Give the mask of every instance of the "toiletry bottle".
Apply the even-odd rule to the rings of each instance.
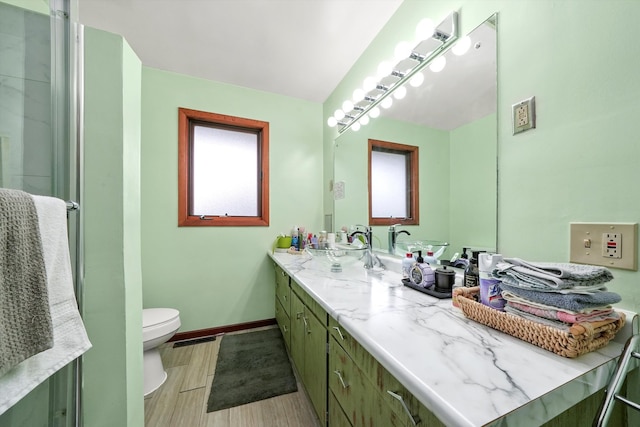
[[[425,258],[424,256],[424,261],[433,267],[433,266],[437,266],[438,262],[434,255],[433,251],[429,249],[430,250],[427,250]]]
[[[502,255],[498,254],[493,254],[481,253],[478,257],[479,280],[480,292],[480,302],[487,306],[498,310],[503,311],[506,302],[501,295],[500,280],[492,276],[492,272],[498,263],[503,261]]]
[[[424,258],[422,256],[422,251],[418,251],[418,256],[416,262],[412,267],[410,271],[410,281],[415,285],[428,289],[432,287],[435,283],[435,273],[428,264],[424,262]]]
[[[297,251],[299,248],[299,238],[297,232],[297,228],[292,234],[291,246],[295,248]]]
[[[477,262],[477,256],[478,252],[474,251],[470,260],[469,264],[466,268],[464,272],[464,287],[474,287],[479,285],[479,272]]]
[[[405,279],[409,279],[411,269],[415,263],[415,259],[413,257],[413,253],[409,252],[405,254],[407,255],[406,256],[402,261],[402,278]]]
[[[304,250],[306,243],[306,241],[304,237],[305,233],[303,228],[299,228],[298,231],[298,249],[302,251],[303,250]]]

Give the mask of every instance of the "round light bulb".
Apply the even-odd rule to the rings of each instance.
[[[336,126],[337,124],[337,119],[334,117],[332,116],[328,118],[327,121],[328,126],[332,128]]]
[[[446,58],[443,56],[438,56],[429,66],[430,70],[435,73],[439,72],[443,70],[446,64]]]
[[[351,127],[351,128],[353,131],[357,131],[359,130],[361,126],[359,122],[354,123]]]
[[[406,41],[401,41],[401,42],[397,44],[395,49],[394,52],[394,56],[396,60],[397,61],[401,61],[407,58],[411,55],[412,51],[412,47],[410,43]]]
[[[365,91],[359,88],[353,91],[353,99],[355,103],[357,103],[363,100],[365,96]]]
[[[379,117],[380,113],[380,109],[378,107],[374,107],[369,111],[369,115],[371,118],[375,118]]]
[[[338,109],[334,112],[334,118],[339,121],[340,120],[341,120],[345,117],[345,113],[342,110]]]
[[[345,113],[348,112],[352,111],[354,108],[354,104],[349,100],[343,101],[342,108]]]
[[[433,36],[435,30],[435,26],[432,20],[427,17],[419,22],[416,28],[416,38],[419,42],[427,39]]]
[[[392,73],[393,69],[393,64],[389,61],[382,61],[379,65],[377,71],[377,76],[380,80],[381,79],[388,76]]]
[[[399,100],[404,98],[406,96],[407,92],[407,90],[405,86],[401,86],[397,88],[393,93],[394,98]]]
[[[464,36],[453,45],[452,49],[452,53],[458,56],[464,55],[469,49],[471,45],[471,40],[469,36]]]
[[[365,92],[368,92],[376,88],[377,84],[377,82],[375,78],[370,76],[370,77],[365,78],[364,82],[363,83],[363,88]]]
[[[385,100],[384,98],[380,104],[380,105],[382,108],[387,109],[391,107],[393,103],[393,99],[390,97],[386,97]]]
[[[368,115],[365,115],[361,117],[358,122],[363,126],[368,124],[370,120]]]
[[[424,81],[424,74],[421,72],[419,72],[415,74],[410,78],[409,83],[412,87],[417,87],[421,86]]]

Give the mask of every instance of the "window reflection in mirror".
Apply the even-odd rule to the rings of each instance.
[[[419,195],[418,172],[418,147],[414,146],[369,139],[369,225],[389,225],[394,224],[417,225],[419,221],[419,212],[418,205]]]

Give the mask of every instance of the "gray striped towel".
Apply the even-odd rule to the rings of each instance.
[[[47,287],[47,281],[37,214],[33,198],[27,193],[16,190],[0,189],[0,377],[27,358],[53,347],[53,334]]]

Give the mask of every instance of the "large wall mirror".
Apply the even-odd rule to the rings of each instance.
[[[442,257],[447,257],[466,248],[497,250],[497,132],[496,109],[497,101],[496,16],[494,15],[468,34],[470,46],[466,53],[457,56],[450,50],[444,53],[447,65],[438,73],[425,68],[425,80],[419,88],[407,86],[407,94],[358,131],[347,130],[335,140],[334,151],[334,230],[349,225],[366,223],[369,216],[369,164],[368,141],[372,139],[419,147],[419,224],[402,226],[412,234],[400,238],[410,240],[435,240],[449,242],[449,247]],[[387,226],[373,227],[373,247],[387,250]]]

